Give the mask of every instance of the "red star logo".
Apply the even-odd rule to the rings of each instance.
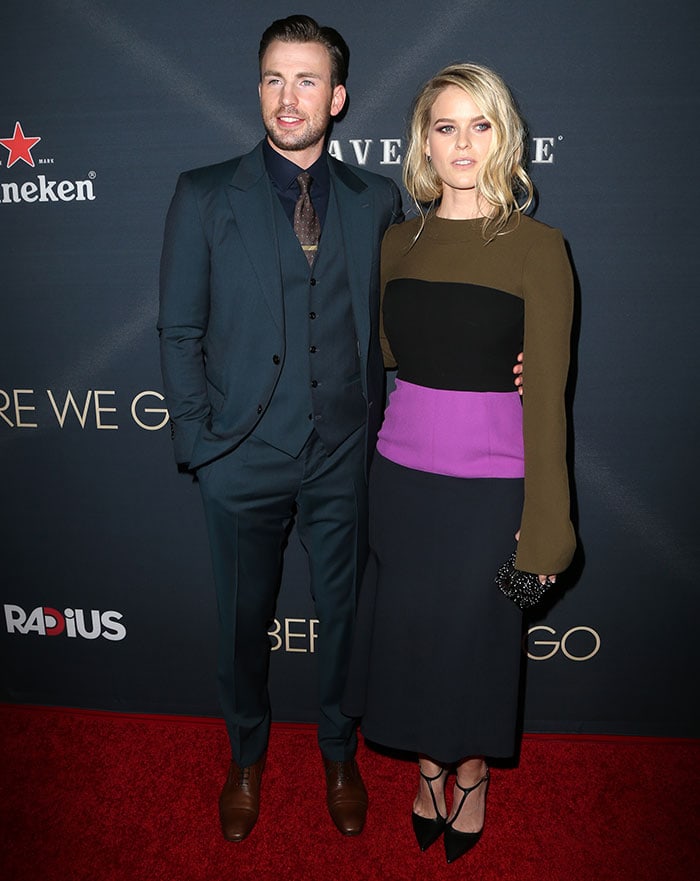
[[[7,164],[8,169],[20,159],[32,167],[36,166],[31,155],[31,149],[42,139],[39,137],[25,137],[19,120],[15,125],[14,133],[12,138],[0,139],[0,143],[9,150],[9,158]]]

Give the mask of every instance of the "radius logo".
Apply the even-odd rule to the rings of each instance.
[[[45,174],[37,174],[33,179],[17,180],[0,180],[0,204],[78,202],[91,202],[95,200],[94,182],[97,174],[93,171],[89,171],[83,180],[54,180]],[[12,136],[0,137],[0,145],[7,151],[6,168],[8,172],[12,169],[14,173],[25,170],[25,165],[32,169],[37,166],[53,166],[55,161],[54,157],[41,156],[37,157],[32,152],[44,138],[37,135],[26,136],[21,122],[16,120]],[[0,149],[0,155],[4,155]]]
[[[52,607],[37,607],[28,612],[18,605],[5,604],[4,609],[7,632],[13,634],[47,636],[58,636],[63,635],[69,638],[81,638],[91,640],[103,638],[109,641],[122,641],[126,636],[126,628],[121,622],[122,614],[112,610],[106,611],[65,608],[62,612]]]

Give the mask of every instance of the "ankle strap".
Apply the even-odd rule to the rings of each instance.
[[[489,780],[490,775],[488,768],[485,774],[476,784],[469,787],[463,787],[459,784],[458,780],[455,780],[455,786],[467,795],[476,789],[485,782]]]
[[[419,774],[426,782],[431,783],[437,780],[445,773],[446,769],[442,768],[438,774],[432,777],[430,777],[423,773],[419,763]]]

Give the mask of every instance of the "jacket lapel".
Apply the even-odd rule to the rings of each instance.
[[[374,220],[371,210],[371,202],[366,184],[345,165],[329,156],[330,169],[339,211],[342,234],[345,249],[349,283],[356,329],[363,351],[367,353],[370,331],[370,292],[371,280],[370,276],[374,246]]]
[[[263,294],[276,323],[283,331],[283,298],[280,262],[272,199],[274,195],[265,168],[262,151],[262,145],[258,144],[254,150],[242,157],[227,188],[227,197],[236,220],[238,229],[249,260],[254,268]]]

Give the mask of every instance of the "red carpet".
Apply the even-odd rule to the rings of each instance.
[[[229,758],[224,724],[216,720],[149,717],[0,705],[0,746],[2,750],[2,785],[0,803],[0,880],[5,881],[253,881],[326,881],[472,879],[499,881],[689,881],[699,876],[700,743],[696,741],[568,736],[526,736],[518,769],[493,769],[484,837],[474,851],[451,866],[445,864],[441,841],[423,855],[413,841],[409,813],[415,785],[415,767],[380,755],[362,744],[359,757],[371,799],[367,827],[360,837],[348,840],[336,832],[326,812],[320,761],[312,726],[274,725],[263,784],[260,821],[248,840],[240,844],[225,843],[218,830],[217,799]]]

